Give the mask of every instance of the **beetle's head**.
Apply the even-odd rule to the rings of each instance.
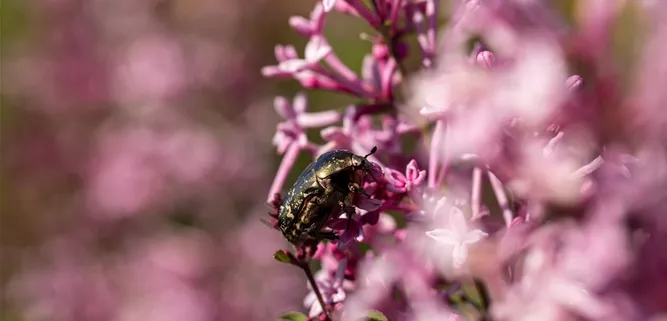
[[[368,157],[372,155],[377,151],[377,147],[375,145],[370,152],[366,155],[362,157],[355,154],[352,158],[352,165],[356,168],[358,168],[367,171],[371,171],[372,167],[371,163],[367,160]]]

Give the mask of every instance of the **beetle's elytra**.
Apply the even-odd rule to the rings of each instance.
[[[353,209],[353,197],[356,192],[363,192],[361,188],[364,175],[372,170],[372,164],[366,158],[376,152],[377,148],[373,147],[370,153],[363,157],[346,150],[335,150],[324,153],[305,168],[287,194],[280,208],[278,219],[278,227],[290,243],[299,244],[308,239],[334,239],[337,237],[331,232],[325,232],[321,230],[334,212]]]

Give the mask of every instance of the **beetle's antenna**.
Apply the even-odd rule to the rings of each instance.
[[[366,158],[372,155],[377,151],[377,147],[375,145],[368,154],[363,157]]]

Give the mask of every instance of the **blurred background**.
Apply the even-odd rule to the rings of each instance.
[[[2,0],[1,56],[2,88],[0,99],[1,150],[0,281],[2,288],[0,319],[12,321],[45,320],[115,320],[130,321],[271,320],[284,311],[301,310],[307,284],[300,271],[274,261],[271,256],[285,242],[280,234],[262,225],[258,219],[267,213],[266,196],[280,159],[271,143],[278,117],[273,108],[274,95],[283,95],[290,99],[299,89],[297,82],[262,78],[260,67],[275,64],[274,44],[294,44],[300,52],[307,41],[288,27],[290,15],[307,16],[317,0]],[[362,21],[333,14],[326,33],[338,56],[354,70],[358,70],[371,44],[359,39],[358,34],[367,29]],[[353,101],[341,95],[317,92],[308,94],[310,110],[340,108]],[[295,168],[303,168],[310,158],[302,154]],[[299,173],[294,170],[288,181],[289,185]]]
[[[308,15],[316,0],[273,1],[269,0],[2,0],[2,89],[1,96],[2,208],[0,219],[2,320],[144,320],[271,320],[283,312],[301,308],[307,283],[299,271],[273,261],[272,254],[284,241],[280,234],[261,224],[259,218],[267,215],[266,196],[280,159],[271,143],[278,117],[273,108],[274,94],[290,97],[298,91],[296,82],[265,79],[260,75],[261,66],[275,64],[273,45],[294,43],[301,52],[306,41],[287,25],[290,15]],[[343,60],[357,70],[370,45],[357,39],[364,23],[345,16],[338,19],[350,20],[328,34]],[[309,96],[311,109],[340,107],[350,100],[338,95],[319,93]],[[302,154],[296,168],[303,168],[310,158]]]

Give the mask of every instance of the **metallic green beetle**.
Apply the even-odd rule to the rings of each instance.
[[[305,168],[287,194],[280,208],[278,219],[278,227],[289,242],[297,245],[308,239],[326,239],[333,240],[338,237],[332,232],[321,231],[333,212],[353,210],[353,197],[355,193],[365,193],[361,188],[363,176],[372,170],[371,162],[366,158],[375,153],[378,148],[374,147],[364,158],[346,150],[333,150],[323,154]]]

